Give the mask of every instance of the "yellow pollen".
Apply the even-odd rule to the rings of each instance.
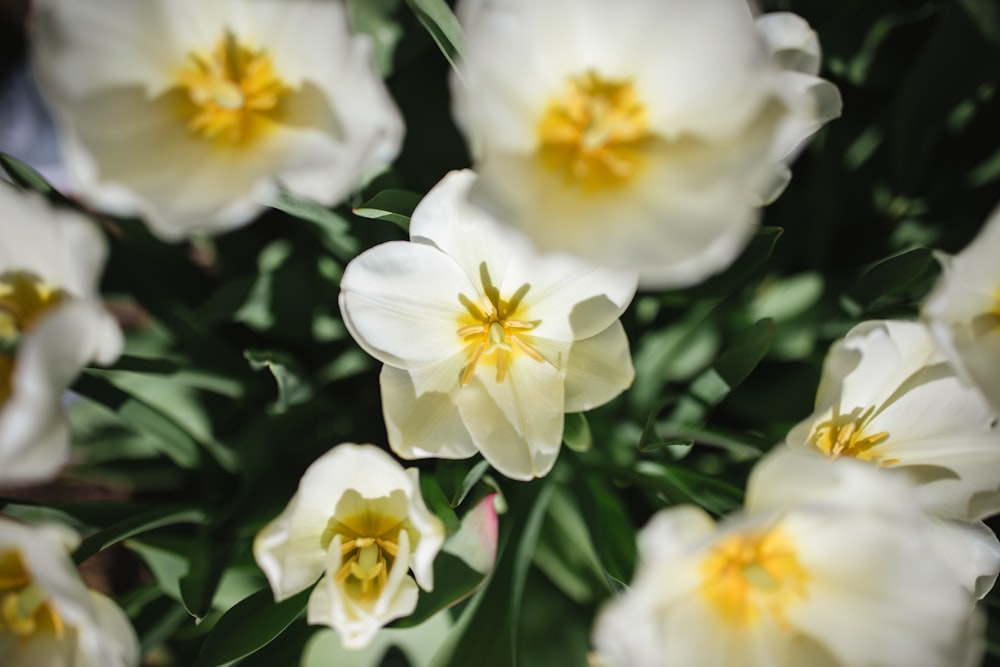
[[[483,295],[476,301],[461,293],[457,297],[465,310],[459,318],[458,336],[464,348],[468,360],[460,379],[462,386],[467,385],[475,374],[480,364],[489,359],[495,366],[495,380],[498,384],[504,381],[515,356],[523,354],[540,364],[546,360],[532,345],[528,332],[537,327],[540,321],[529,321],[518,318],[524,297],[530,288],[528,284],[523,285],[507,300],[502,299],[498,288],[493,284],[484,262],[480,267],[480,275],[483,286]]]
[[[807,598],[808,576],[798,559],[794,546],[780,529],[771,529],[764,532],[732,535],[713,547],[701,565],[700,572],[702,576],[701,592],[716,611],[730,624],[740,627],[746,627],[756,624],[765,616],[771,616],[783,629],[788,629],[786,614],[787,608]]]
[[[1000,287],[998,287],[994,295],[994,306],[991,314],[998,319],[998,326],[1000,326]]]
[[[341,566],[334,576],[334,580],[355,596],[363,600],[376,599],[387,582],[389,573],[399,552],[399,535],[402,530],[406,530],[413,549],[419,536],[410,524],[405,514],[406,500],[402,491],[394,491],[389,496],[372,499],[363,498],[356,490],[348,490],[341,499],[321,538],[321,547],[327,549],[335,536],[340,535]]]
[[[195,108],[188,122],[188,128],[193,134],[225,144],[239,145],[252,140],[265,130],[269,114],[275,113],[288,89],[275,72],[269,55],[263,50],[253,50],[238,42],[233,33],[227,32],[209,54],[189,53],[190,62],[178,72],[177,78]]]
[[[65,632],[65,627],[61,618],[41,588],[33,582],[18,551],[0,551],[0,633],[11,633],[24,642],[42,633],[61,638]]]
[[[876,449],[889,438],[889,433],[885,431],[869,434],[865,434],[865,428],[875,408],[870,408],[861,414],[834,415],[831,419],[818,423],[809,438],[810,443],[824,454],[832,458],[847,456],[874,463],[883,466],[889,466],[899,462],[899,458],[888,458]]]
[[[50,285],[34,274],[26,271],[6,271],[0,275],[0,407],[11,397],[14,368],[14,356],[19,338],[27,330],[33,326],[41,315],[58,305],[66,295],[63,291]]]
[[[645,153],[653,135],[648,131],[647,112],[630,81],[613,81],[604,79],[591,70],[583,75],[571,78],[562,99],[550,102],[539,123],[539,155],[544,165],[552,171],[562,174],[567,183],[576,185],[586,192],[604,191],[627,183],[643,166]]]

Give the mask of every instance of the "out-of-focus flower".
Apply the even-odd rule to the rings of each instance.
[[[543,250],[567,250],[614,268],[639,269],[644,287],[688,286],[728,266],[754,231],[759,203],[775,198],[789,178],[786,164],[802,140],[840,112],[840,96],[834,85],[816,77],[820,52],[815,35],[800,18],[787,14],[764,16],[756,22],[744,0],[624,0],[612,3],[595,0],[461,0],[457,12],[467,35],[458,74],[452,80],[454,115],[471,144],[481,178],[471,193],[475,200],[526,233]]]
[[[626,335],[618,319],[635,294],[635,274],[605,270],[569,255],[538,255],[517,231],[505,228],[467,202],[467,193],[477,180],[471,171],[448,174],[417,207],[410,222],[411,242],[389,242],[376,247],[355,258],[344,271],[340,304],[347,328],[362,347],[385,364],[380,378],[384,413],[390,445],[402,457],[466,458],[480,451],[497,470],[511,478],[524,479],[545,475],[555,462],[562,440],[564,413],[586,410],[607,402],[629,386],[634,376]]]
[[[142,214],[160,237],[172,241],[200,231],[219,231],[245,223],[278,194],[278,185],[324,204],[335,204],[373,172],[389,163],[400,149],[403,123],[371,61],[368,37],[350,34],[343,2],[301,0],[95,0],[83,4],[72,0],[39,0],[34,19],[34,61],[41,83],[61,122],[67,161],[82,193],[100,207],[117,214]]]
[[[854,457],[907,475],[916,485],[922,507],[944,518],[977,519],[1000,511],[1000,433],[995,412],[978,391],[954,373],[936,347],[927,328],[918,322],[876,321],[859,324],[832,347],[826,359],[813,414],[794,428],[787,437],[788,446],[832,457]]]
[[[763,460],[751,474],[744,515],[717,524],[701,509],[689,506],[666,509],[655,516],[639,535],[639,565],[629,591],[609,603],[595,622],[594,644],[605,665],[617,667],[728,667],[735,664],[744,667],[932,667],[973,665],[982,651],[981,626],[967,580],[980,576],[995,577],[998,566],[996,538],[990,533],[957,531],[950,534],[947,554],[940,541],[941,521],[922,512],[905,477],[885,477],[877,470],[849,458],[831,462],[782,448]],[[965,573],[956,573],[953,560],[960,550]]]
[[[23,194],[0,183],[0,484],[35,482],[53,476],[69,458],[69,434],[61,403],[63,393],[84,365],[92,361],[109,364],[119,356],[123,343],[120,329],[99,303],[98,284],[106,253],[104,240],[92,222],[72,211],[50,207],[40,196]]]
[[[956,256],[937,254],[943,269],[943,276],[924,304],[922,313],[944,353],[960,375],[983,391],[995,410],[1000,411],[1000,258],[1000,208],[997,208],[973,242]]]
[[[417,469],[404,470],[391,456],[375,446],[344,443],[330,450],[307,469],[295,494],[281,515],[261,530],[254,543],[254,556],[269,582],[277,602],[308,588],[322,576],[309,599],[307,618],[310,624],[327,624],[339,633],[344,647],[353,649],[365,647],[385,623],[412,613],[417,603],[418,588],[433,589],[433,562],[444,540],[444,524],[428,510],[421,495]]]
[[[7,667],[125,667],[139,664],[139,647],[135,632],[124,613],[108,598],[86,588],[80,579],[68,554],[78,541],[78,537],[66,528],[56,525],[31,527],[8,520],[0,520],[0,663]]]

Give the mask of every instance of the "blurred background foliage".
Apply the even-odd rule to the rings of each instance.
[[[929,249],[957,251],[970,240],[1000,200],[1000,4],[993,0],[843,0],[836,2],[763,1],[764,11],[793,11],[807,19],[821,37],[825,75],[841,88],[845,113],[818,134],[793,166],[794,178],[784,195],[764,211],[763,226],[738,262],[724,273],[688,290],[639,294],[624,317],[637,371],[635,385],[617,400],[584,416],[567,415],[566,446],[552,475],[525,485],[491,474],[480,461],[419,461],[431,506],[451,524],[490,489],[498,488],[507,511],[501,518],[501,555],[489,581],[465,602],[413,629],[393,628],[366,652],[344,656],[331,632],[304,624],[303,598],[274,606],[249,551],[254,533],[285,506],[307,465],[340,441],[386,443],[379,402],[378,367],[347,335],[336,304],[343,267],[359,251],[386,240],[403,238],[412,207],[448,170],[469,165],[467,150],[450,117],[447,77],[461,38],[443,3],[429,0],[347,0],[355,26],[375,38],[378,63],[408,123],[406,143],[394,167],[334,211],[285,195],[254,224],[222,236],[171,246],[158,241],[136,220],[100,219],[113,248],[103,284],[110,303],[128,332],[127,355],[112,369],[89,369],[77,380],[71,413],[80,459],[55,486],[4,492],[3,512],[22,519],[58,518],[90,535],[75,555],[95,583],[115,595],[134,621],[151,665],[216,665],[243,657],[240,665],[585,665],[590,624],[600,603],[630,579],[635,563],[635,533],[658,508],[692,501],[719,517],[739,508],[749,466],[809,413],[827,346],[860,320],[913,317],[939,271]],[[4,3],[2,72],[11,72],[23,56],[20,3]],[[3,167],[25,188],[48,189],[15,161],[4,157]],[[990,664],[1000,664],[1000,619],[990,623]],[[1000,599],[995,593],[984,603],[995,617]]]

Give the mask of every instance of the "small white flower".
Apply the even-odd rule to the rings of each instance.
[[[949,360],[962,376],[983,391],[996,410],[1000,412],[1000,259],[1000,208],[996,208],[978,236],[956,257],[938,253],[944,274],[924,304],[922,314]]]
[[[54,476],[69,457],[69,434],[61,403],[63,393],[84,365],[92,361],[108,364],[119,356],[123,343],[121,333],[112,317],[100,306],[98,284],[106,253],[104,238],[90,220],[72,211],[50,207],[40,196],[24,194],[0,183],[0,484],[35,482]]]
[[[467,35],[458,74],[452,80],[454,115],[469,140],[481,179],[472,192],[474,199],[526,233],[544,250],[566,250],[612,267],[640,271],[643,287],[679,287],[693,284],[726,267],[743,248],[758,219],[757,205],[777,196],[789,178],[786,163],[806,137],[841,111],[837,88],[817,76],[820,47],[807,23],[791,14],[764,16],[756,23],[744,0],[461,0],[456,11]]]
[[[973,613],[974,596],[967,583],[978,575],[995,578],[999,564],[997,539],[990,533],[955,531],[921,511],[905,478],[884,476],[878,470],[849,459],[830,461],[781,449],[763,460],[750,475],[744,514],[717,524],[701,509],[689,506],[664,509],[639,534],[639,565],[629,590],[606,606],[595,624],[594,643],[606,666],[622,667],[915,667],[972,666],[982,652],[979,617]],[[941,545],[942,529],[948,536],[947,554]],[[956,558],[966,572],[955,572]]]
[[[122,610],[106,597],[86,589],[68,555],[79,538],[66,528],[54,525],[32,527],[0,519],[0,663],[7,667],[126,667],[139,664],[139,645],[133,628]]]
[[[994,411],[975,388],[967,385],[954,373],[936,347],[926,327],[917,322],[875,321],[860,324],[830,348],[816,398],[816,411],[791,431],[786,442],[793,448],[832,457],[854,457],[907,475],[917,485],[921,505],[928,511],[945,518],[978,519],[1000,511],[1000,432]]]
[[[350,34],[342,1],[282,0],[91,0],[39,0],[33,27],[34,61],[40,80],[62,126],[67,161],[82,193],[104,209],[117,214],[142,214],[160,237],[174,241],[200,231],[221,231],[247,222],[277,195],[279,184],[300,195],[328,205],[336,203],[397,155],[402,138],[402,121],[371,61],[368,37]]]
[[[500,473],[521,480],[545,475],[553,465],[561,445],[565,412],[584,411],[609,401],[630,385],[634,375],[626,336],[618,318],[634,296],[635,274],[605,270],[568,255],[538,255],[524,238],[468,204],[466,195],[477,179],[471,171],[449,173],[415,209],[410,225],[411,242],[387,242],[356,257],[344,271],[340,304],[344,321],[357,343],[383,363],[381,390],[390,446],[403,458],[466,458],[479,451]]]
[[[265,574],[277,601],[284,600],[312,585],[323,575],[309,598],[307,619],[310,624],[327,624],[338,632],[345,648],[356,649],[366,646],[381,627],[392,620],[412,613],[417,603],[418,585],[427,591],[433,588],[433,562],[444,541],[444,524],[428,510],[421,495],[417,469],[405,470],[385,452],[375,446],[344,443],[330,450],[307,469],[295,494],[281,515],[261,530],[254,543],[254,557]]]

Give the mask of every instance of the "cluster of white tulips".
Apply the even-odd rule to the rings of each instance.
[[[688,288],[731,266],[757,230],[763,207],[780,196],[791,177],[790,164],[812,134],[842,112],[838,88],[820,77],[819,39],[804,20],[790,13],[758,14],[744,0],[461,0],[455,6],[463,40],[450,81],[452,113],[472,156],[471,169],[450,172],[420,200],[409,221],[409,239],[378,244],[354,256],[340,276],[339,308],[346,332],[382,366],[378,380],[388,449],[345,442],[311,464],[284,511],[257,532],[252,553],[278,604],[309,589],[307,623],[332,627],[346,649],[364,649],[387,623],[410,615],[435,583],[434,559],[442,550],[463,551],[423,497],[418,467],[404,469],[398,460],[484,458],[496,473],[524,483],[550,474],[560,455],[566,415],[604,406],[631,387],[635,373],[622,317],[638,291]],[[864,321],[833,345],[826,358],[814,408],[751,472],[743,511],[717,520],[696,505],[663,508],[640,531],[636,572],[628,588],[604,604],[591,631],[593,664],[607,667],[712,666],[947,667],[978,664],[984,649],[982,599],[1000,573],[1000,542],[982,521],[1000,510],[1000,212],[961,254],[940,257],[944,274],[914,321]],[[53,480],[72,459],[65,393],[85,366],[114,364],[125,341],[98,288],[108,249],[100,216],[138,217],[164,242],[218,234],[249,224],[284,192],[331,208],[393,163],[403,146],[404,122],[373,62],[370,37],[353,32],[345,3],[338,0],[36,0],[30,26],[33,70],[57,122],[71,194],[95,216],[0,184],[0,485],[16,486]],[[0,664],[13,667],[137,665],[140,647],[126,617],[108,598],[85,589],[69,557],[77,538],[54,524],[32,526],[0,517]]]

